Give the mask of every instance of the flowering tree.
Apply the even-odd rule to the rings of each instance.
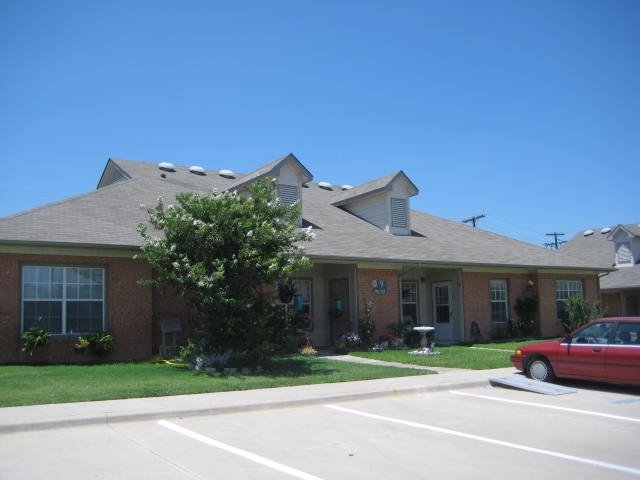
[[[253,184],[246,193],[215,193],[204,195],[184,193],[176,195],[178,205],[165,205],[161,197],[155,207],[148,209],[150,229],[142,223],[137,227],[144,241],[137,258],[146,260],[155,272],[154,278],[145,281],[156,286],[171,285],[195,307],[204,321],[206,334],[204,347],[209,353],[232,352],[268,353],[273,337],[273,309],[265,297],[265,287],[287,279],[296,271],[311,266],[309,259],[304,256],[300,242],[311,240],[313,236],[311,229],[298,229],[299,207],[281,203],[276,194],[274,182],[259,180]]]

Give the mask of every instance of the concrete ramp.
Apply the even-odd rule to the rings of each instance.
[[[488,381],[493,385],[519,389],[549,395],[560,395],[577,392],[577,390],[575,389],[536,380],[530,379],[522,375],[512,375],[514,376],[499,378],[492,378]]]

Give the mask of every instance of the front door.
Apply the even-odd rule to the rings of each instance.
[[[335,345],[336,339],[344,333],[352,331],[352,326],[350,318],[349,285],[348,278],[342,279],[333,279],[329,281],[330,305],[329,317],[330,317],[329,341],[331,345]]]
[[[449,341],[453,340],[453,316],[452,305],[451,282],[440,282],[432,284],[433,306],[433,316],[435,331],[435,336],[436,342],[441,341]]]

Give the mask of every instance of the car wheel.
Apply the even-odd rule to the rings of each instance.
[[[536,380],[547,382],[551,382],[555,379],[555,375],[551,366],[549,362],[544,358],[534,358],[530,363],[528,369],[529,377]]]

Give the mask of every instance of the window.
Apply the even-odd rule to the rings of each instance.
[[[503,323],[508,321],[508,313],[507,280],[490,280],[490,297],[492,322],[497,323]]]
[[[571,342],[573,344],[605,344],[609,343],[609,338],[615,327],[615,324],[611,322],[600,322],[591,325],[579,331],[572,337]]]
[[[71,334],[90,333],[104,329],[104,282],[105,268],[80,267],[33,266],[24,266],[22,270],[22,326],[24,330],[38,324],[53,334]]]
[[[312,279],[295,279],[294,284],[295,292],[291,301],[287,306],[286,312],[289,318],[288,319],[297,329],[313,330],[312,303]],[[285,305],[278,300],[277,304]]]
[[[630,247],[630,241],[625,241],[621,242],[616,242],[616,265],[626,265],[632,263],[632,259]]]
[[[293,303],[296,313],[311,314],[312,309],[311,306],[312,281],[309,279],[297,279],[295,283],[296,292],[293,298]]]
[[[555,282],[556,292],[556,296],[557,318],[564,320],[568,318],[565,308],[565,302],[569,298],[583,294],[582,283],[580,280],[558,280]]]
[[[636,323],[620,323],[616,332],[614,339],[614,344],[631,345],[640,345],[640,326]]]
[[[413,325],[418,323],[418,283],[415,281],[407,281],[401,283],[401,290],[402,294],[401,298],[402,312],[402,318],[403,322],[407,322]]]
[[[391,198],[391,226],[399,228],[408,228],[407,200],[399,198]]]

